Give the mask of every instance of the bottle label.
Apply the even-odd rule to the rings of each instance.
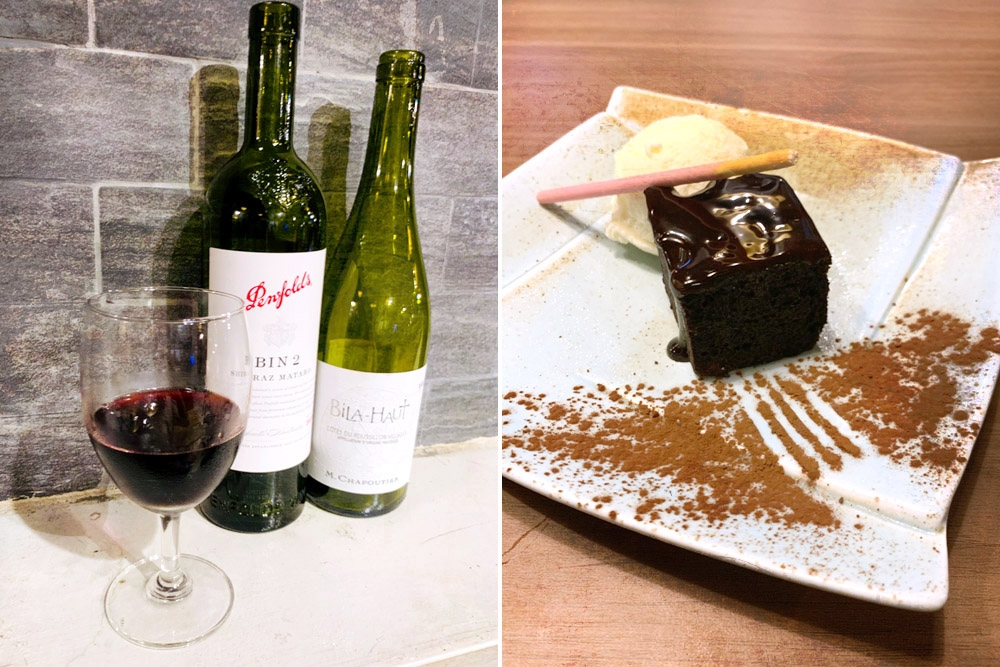
[[[232,469],[241,472],[258,473],[289,469],[308,458],[311,440],[320,314],[326,250],[289,253],[246,252],[211,248],[209,252],[209,288],[231,293],[244,298],[253,372],[248,423]]]
[[[385,493],[397,490],[408,482],[416,440],[426,367],[407,372],[393,373],[354,372],[319,361],[313,446],[308,463],[308,475],[325,485],[343,491],[361,494]]]

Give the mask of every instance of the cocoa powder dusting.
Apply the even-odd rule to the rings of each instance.
[[[786,378],[776,377],[775,381],[785,394],[801,406],[809,417],[815,423],[826,433],[830,436],[834,444],[843,452],[853,457],[860,457],[861,449],[845,436],[834,426],[808,401],[805,388],[798,384]]]
[[[793,430],[798,433],[807,433],[808,429],[799,418],[792,407],[780,393],[773,388],[769,388],[768,397],[777,410],[788,420]],[[832,451],[817,441],[811,441],[811,446],[827,465],[834,470],[841,470],[843,466],[842,458],[836,452]]]
[[[980,427],[960,404],[962,380],[1000,351],[1000,331],[992,327],[973,333],[971,325],[947,313],[921,311],[901,318],[897,335],[887,340],[852,344],[828,354],[799,361],[769,379],[759,374],[750,379],[699,381],[660,392],[644,384],[614,388],[599,384],[589,389],[578,384],[570,397],[558,400],[515,390],[503,398],[524,423],[516,431],[504,434],[503,445],[510,463],[532,471],[531,464],[515,450],[544,453],[553,470],[565,474],[614,475],[625,497],[638,498],[631,512],[637,520],[661,521],[673,515],[683,530],[691,519],[717,526],[737,516],[787,526],[809,524],[828,529],[840,527],[831,506],[809,491],[825,470],[842,470],[843,457],[884,456],[896,463],[918,471],[933,483],[961,470],[967,445]],[[807,478],[800,481],[786,471],[747,410],[740,392],[755,399],[750,404]],[[809,398],[812,394],[849,425],[849,433],[842,433]],[[591,499],[602,508],[616,499],[602,492]],[[650,475],[668,485],[651,490]],[[819,441],[818,429],[835,450]],[[788,428],[775,418],[781,413]],[[860,448],[857,440],[871,444]]]
[[[677,484],[693,487],[694,491],[681,502],[670,504],[666,498],[642,493],[644,489],[634,488],[643,500],[634,510],[637,520],[663,514],[702,519],[715,524],[735,515],[752,516],[768,522],[834,524],[830,509],[812,500],[783,470],[776,456],[764,443],[750,418],[739,410],[737,397],[731,386],[720,382],[699,388],[699,401],[678,400],[678,389],[659,396],[641,389],[605,390],[596,395],[578,391],[561,406],[565,411],[592,415],[593,424],[589,430],[566,428],[565,422],[549,422],[542,428],[532,427],[504,437],[504,447],[551,453],[555,462],[571,460],[583,462],[588,473],[616,472],[634,480],[639,473],[652,472]]]
[[[900,318],[907,333],[888,340],[854,344],[830,356],[825,364],[806,367],[793,367],[793,374],[809,385],[849,423],[853,431],[866,437],[883,455],[900,464],[949,471],[958,470],[965,461],[960,444],[976,435],[979,426],[961,425],[953,416],[957,409],[959,379],[988,359],[988,355],[1000,353],[1000,339],[992,326],[972,336],[971,325],[950,314],[923,311]],[[952,435],[941,435],[940,430],[948,421],[955,426]]]

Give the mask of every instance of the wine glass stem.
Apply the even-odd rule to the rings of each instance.
[[[161,533],[159,567],[159,572],[151,578],[147,584],[147,592],[153,597],[162,601],[173,601],[181,599],[189,595],[192,589],[190,580],[179,566],[179,514],[161,514],[160,519]]]

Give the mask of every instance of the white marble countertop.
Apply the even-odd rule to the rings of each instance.
[[[352,519],[328,514],[308,504],[299,520],[279,531],[252,536],[215,528],[193,510],[183,514],[180,529],[181,552],[202,556],[224,568],[234,583],[236,598],[231,616],[215,634],[192,646],[173,650],[145,649],[128,643],[112,630],[103,616],[103,590],[127,561],[156,553],[156,518],[115,492],[98,491],[0,503],[0,667],[157,665],[268,665],[441,665],[469,667],[499,663],[499,504],[498,439],[484,438],[465,443],[419,448],[406,501],[395,512],[373,519]]]

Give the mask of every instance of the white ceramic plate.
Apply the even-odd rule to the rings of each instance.
[[[539,189],[613,176],[613,153],[643,124],[671,115],[698,113],[719,120],[746,139],[752,153],[794,147],[801,153],[798,165],[780,172],[796,190],[832,252],[829,320],[814,356],[830,355],[853,341],[888,340],[904,331],[895,318],[924,309],[951,313],[977,331],[1000,322],[997,258],[1000,250],[1000,160],[965,163],[951,156],[846,129],[619,87],[604,112],[588,120],[502,180],[502,391],[546,396],[546,401],[567,401],[582,387],[648,384],[660,389],[690,387],[695,378],[689,365],[669,361],[662,350],[676,331],[655,257],[608,240],[600,233],[612,199],[586,200],[544,209],[534,202]],[[735,516],[719,521],[681,514],[636,512],[645,497],[636,491],[644,486],[678,501],[693,491],[651,472],[637,477],[610,466],[592,468],[548,450],[513,445],[532,417],[508,400],[503,421],[505,476],[546,496],[654,538],[790,580],[887,605],[926,610],[942,607],[948,594],[946,516],[996,382],[1000,356],[988,353],[952,378],[963,423],[941,426],[935,434],[959,452],[961,462],[929,482],[925,470],[880,455],[870,438],[851,428],[837,409],[812,392],[807,399],[861,450],[836,467],[820,464],[820,477],[809,479],[778,433],[790,424],[759,404],[770,402],[739,378],[729,378],[742,410],[795,485],[836,517],[836,529],[769,521],[766,516]],[[788,431],[802,447],[831,437],[805,417]],[[803,416],[777,383],[789,374],[789,361],[754,369]]]

